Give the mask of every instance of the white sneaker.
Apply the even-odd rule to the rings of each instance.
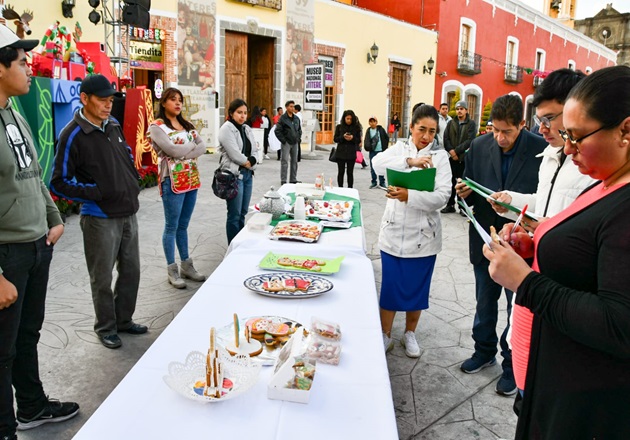
[[[418,358],[420,355],[420,348],[415,337],[415,333],[411,331],[407,331],[401,340],[401,345],[405,348],[405,352],[408,357],[414,358]]]
[[[392,350],[394,345],[394,342],[392,338],[387,336],[384,332],[383,334],[383,342],[385,350],[386,353]]]
[[[270,157],[268,155],[264,155],[264,159],[269,160],[270,160]]]

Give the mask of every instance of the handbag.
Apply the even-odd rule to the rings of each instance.
[[[380,136],[377,131],[377,134],[374,136],[368,138],[368,142],[364,147],[366,151],[375,151],[376,148],[379,142],[379,138]]]
[[[329,161],[333,162],[337,162],[336,149],[336,147],[332,147],[332,148],[329,155]]]
[[[238,177],[228,170],[224,170],[219,167],[215,170],[212,185],[213,192],[218,197],[229,201],[235,198],[238,194]]]
[[[388,133],[392,134],[393,132],[394,134],[395,128],[394,124],[390,123],[388,127]]]
[[[360,150],[356,152],[356,157],[355,162],[361,164],[363,163],[364,159],[362,152]]]
[[[198,189],[201,185],[197,163],[196,159],[176,159],[166,158],[171,184],[172,193],[179,194]]]

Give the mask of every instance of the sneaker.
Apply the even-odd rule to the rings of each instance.
[[[456,211],[454,206],[448,206],[447,204],[447,206],[440,211],[440,212],[444,214],[451,213],[455,213]]]
[[[266,160],[270,160],[270,158],[266,153],[264,156],[265,161]]]
[[[474,374],[487,367],[493,366],[496,362],[496,358],[493,357],[490,361],[486,361],[481,359],[475,355],[465,361],[461,364],[460,369],[464,372],[470,374]]]
[[[496,393],[505,396],[511,396],[517,393],[517,387],[512,373],[504,371],[498,381],[496,387]]]
[[[420,348],[415,337],[415,333],[411,331],[407,331],[401,340],[401,345],[405,348],[405,352],[408,357],[413,358],[418,358],[420,355]]]
[[[373,183],[372,183],[369,188],[370,189],[376,188],[377,186],[377,184]]]
[[[383,333],[383,340],[385,352],[386,353],[392,350],[394,345],[394,342],[392,338]]]
[[[389,189],[383,184],[379,184],[379,189],[386,191]]]
[[[48,399],[48,404],[39,414],[34,417],[30,418],[21,417],[18,410],[17,420],[18,424],[17,430],[26,430],[34,428],[47,423],[55,423],[64,421],[76,416],[79,411],[79,405],[74,402],[61,402],[56,399]]]

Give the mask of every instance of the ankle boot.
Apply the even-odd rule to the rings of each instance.
[[[206,280],[206,276],[200,273],[194,268],[192,259],[188,257],[188,259],[181,262],[181,268],[180,273],[183,278],[187,278],[191,280],[200,282]]]
[[[177,263],[174,263],[167,266],[168,274],[168,282],[174,287],[180,289],[186,288],[186,284],[184,280],[180,276]]]

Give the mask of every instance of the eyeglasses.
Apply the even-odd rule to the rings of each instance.
[[[545,128],[550,129],[551,123],[554,120],[561,115],[562,115],[563,111],[557,114],[557,115],[550,117],[543,116],[539,118],[537,115],[534,115],[533,118],[536,124],[540,126],[544,126]]]
[[[590,136],[591,136],[602,130],[610,128],[604,125],[598,129],[583,136],[577,139],[575,139],[566,131],[562,130],[558,130],[559,133],[561,137],[565,143],[568,141],[575,147],[577,148],[577,144],[579,143]]]

